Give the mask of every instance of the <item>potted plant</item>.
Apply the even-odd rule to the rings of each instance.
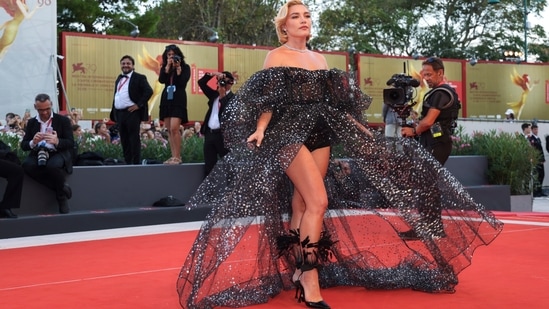
[[[533,173],[535,173],[535,167],[539,161],[539,153],[533,148],[525,137],[520,134],[503,132],[498,132],[492,130],[485,133],[475,133],[473,139],[474,147],[477,153],[488,156],[488,179],[490,183],[497,184],[506,184],[510,185],[511,195],[528,195],[532,194],[533,186]]]

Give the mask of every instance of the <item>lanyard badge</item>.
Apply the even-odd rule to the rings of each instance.
[[[171,85],[167,87],[167,99],[169,100],[173,100],[174,92],[176,91],[176,87],[175,85]]]

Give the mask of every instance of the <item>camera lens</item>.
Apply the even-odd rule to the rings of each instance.
[[[45,166],[47,163],[48,158],[49,160],[49,154],[46,150],[42,149],[41,148],[38,152],[38,157],[37,162],[38,166]]]

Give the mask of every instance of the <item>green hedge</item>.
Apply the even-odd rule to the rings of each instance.
[[[524,136],[518,133],[511,133],[493,130],[485,132],[476,132],[472,135],[464,134],[461,126],[453,137],[453,148],[452,155],[482,155],[487,157],[488,161],[488,168],[487,177],[490,184],[499,185],[510,185],[511,195],[518,195],[531,194],[532,192],[534,181],[537,181],[535,166],[539,163],[540,157],[539,153],[528,141]]]
[[[123,159],[121,144],[117,143],[106,143],[105,141],[95,137],[89,133],[84,133],[84,141],[79,145],[78,154],[89,151],[100,153],[104,158]],[[204,161],[203,152],[203,138],[196,137],[192,137],[183,141],[181,147],[181,154],[183,163],[200,163]],[[142,159],[164,161],[171,157],[169,145],[155,139],[142,141]],[[20,144],[22,137],[14,133],[8,132],[0,133],[0,140],[9,145],[17,154],[22,162],[28,154],[20,148]]]

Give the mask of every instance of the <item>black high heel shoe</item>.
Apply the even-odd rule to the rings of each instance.
[[[296,296],[298,300],[298,303],[304,302],[306,306],[310,308],[331,309],[331,308],[323,299],[317,302],[307,301],[303,285],[300,280],[301,277],[304,273],[318,268],[320,261],[327,261],[330,254],[330,248],[333,244],[328,234],[322,233],[319,242],[311,243],[308,236],[301,242],[302,251],[301,249],[302,258],[300,259],[302,262],[300,266],[301,273],[298,278],[294,283],[296,286]]]
[[[314,308],[327,309],[331,309],[331,307],[323,300],[317,302],[313,302],[307,301],[305,295],[304,288],[301,283],[300,280],[298,280],[293,283],[296,287],[296,297],[298,301],[298,303],[304,302],[307,307]]]
[[[330,235],[326,233],[322,233],[319,242],[311,243],[308,236],[302,241],[300,241],[299,229],[295,230],[290,230],[288,234],[279,236],[277,240],[277,245],[279,253],[279,256],[286,255],[293,259],[297,270],[301,270],[301,273],[296,280],[292,275],[292,281],[296,289],[295,297],[299,303],[304,302],[306,306],[311,308],[332,309],[327,303],[322,300],[317,302],[311,302],[306,300],[306,298],[303,285],[301,283],[300,278],[303,273],[317,268],[319,264],[319,260],[326,261],[330,253],[330,247],[335,243],[330,239]]]
[[[299,303],[300,292],[303,288],[300,282],[300,280],[296,280],[298,281],[293,281],[293,283],[296,289],[295,297],[298,301]]]

